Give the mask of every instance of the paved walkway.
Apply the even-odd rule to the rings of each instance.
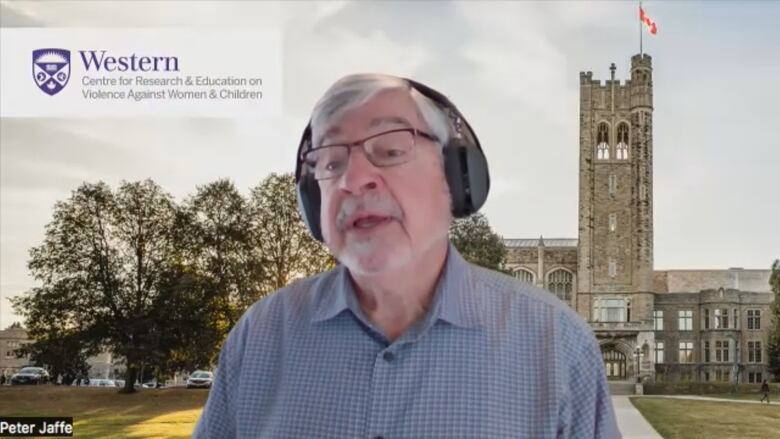
[[[633,405],[629,400],[629,396],[612,396],[613,404],[615,410],[618,426],[624,439],[658,439],[662,438],[649,423]]]
[[[767,403],[759,401],[760,395],[754,400],[745,400],[725,398],[721,398],[687,395],[643,395],[643,397],[654,398],[682,399],[691,400],[713,401],[722,402],[757,404],[762,404],[767,405]],[[769,405],[780,406],[780,402],[775,398],[775,402]],[[773,396],[774,395],[770,395],[770,401]]]

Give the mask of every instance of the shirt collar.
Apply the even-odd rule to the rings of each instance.
[[[473,283],[472,266],[460,254],[450,242],[445,265],[437,284],[429,314],[425,319],[440,319],[456,326],[467,328],[478,327],[484,325],[478,293]],[[361,315],[362,311],[358,309],[358,303],[348,270],[345,266],[339,265],[330,276],[325,276],[314,286],[315,300],[315,308],[311,318],[312,322],[318,322],[327,320],[336,316],[346,309],[350,309],[355,315]]]

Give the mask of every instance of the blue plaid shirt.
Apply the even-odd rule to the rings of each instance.
[[[600,349],[588,324],[554,295],[504,275],[467,263],[452,245],[428,313],[392,343],[360,308],[346,268],[341,266],[320,275],[301,280],[255,303],[233,328],[222,350],[214,385],[194,433],[195,438],[484,438],[620,437],[604,373]]]

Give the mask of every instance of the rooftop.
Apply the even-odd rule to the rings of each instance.
[[[540,241],[544,247],[577,247],[578,241],[576,238],[548,238],[538,237],[540,238],[522,239],[504,239],[505,245],[510,248],[531,247],[535,247],[540,246]]]

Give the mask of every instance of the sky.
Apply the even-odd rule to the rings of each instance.
[[[214,29],[278,29],[282,35],[282,113],[258,119],[130,118],[12,118],[0,117],[0,328],[17,320],[7,299],[36,285],[26,269],[29,248],[40,244],[55,201],[66,199],[81,182],[102,180],[115,187],[123,180],[153,179],[180,200],[202,185],[220,178],[230,178],[245,195],[269,173],[292,171],[297,141],[315,102],[332,82],[351,72],[380,72],[415,78],[445,93],[458,106],[478,134],[488,159],[493,186],[483,210],[495,231],[507,238],[577,238],[579,71],[592,71],[595,79],[608,79],[610,62],[617,64],[616,78],[626,80],[631,56],[640,51],[637,2],[318,2],[134,2],[0,1],[0,27],[140,27]],[[780,254],[780,142],[772,127],[780,120],[780,55],[778,51],[780,2],[760,1],[643,2],[646,13],[659,25],[657,36],[644,35],[644,51],[653,57],[654,105],[654,252],[656,269],[725,269],[731,267],[767,269]]]

